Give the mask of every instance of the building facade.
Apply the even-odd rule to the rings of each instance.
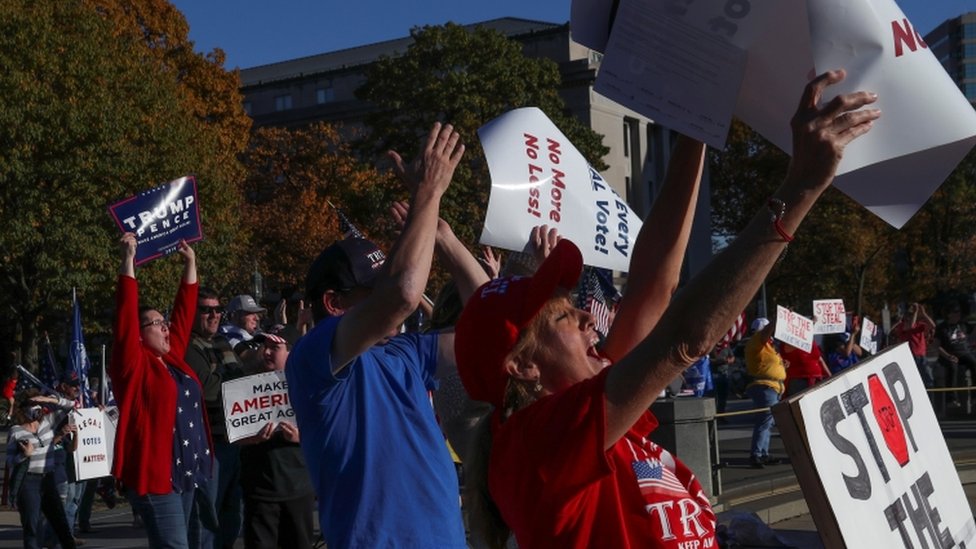
[[[976,107],[976,10],[947,20],[938,26],[924,37],[925,42],[969,101]]]
[[[663,181],[670,149],[676,136],[672,132],[648,119],[594,92],[593,88],[602,55],[571,40],[569,25],[510,18],[503,18],[472,25],[492,28],[521,43],[526,57],[551,59],[558,64],[562,79],[560,93],[568,108],[577,118],[604,137],[603,143],[611,149],[603,161],[610,167],[601,174],[642,218],[646,216]],[[406,51],[413,39],[407,37],[240,70],[246,110],[257,126],[275,126],[296,127],[318,121],[337,122],[352,128],[360,126],[370,106],[355,97],[355,90],[365,82],[365,69],[382,56],[395,56]],[[708,262],[712,254],[709,196],[706,173],[685,266],[685,276],[693,275]]]

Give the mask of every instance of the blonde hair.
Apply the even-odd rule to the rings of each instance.
[[[482,543],[490,549],[504,549],[511,534],[511,530],[502,517],[489,492],[488,483],[489,462],[492,448],[492,426],[495,414],[490,414],[481,419],[475,429],[475,434],[465,456],[465,485],[464,490],[472,541]],[[506,362],[529,363],[545,345],[543,336],[548,320],[568,294],[560,291],[544,304],[542,308],[521,332],[518,340],[506,358]],[[533,404],[540,395],[533,387],[536,383],[520,380],[510,377],[507,382],[503,402],[503,409],[498,411],[500,415],[498,421],[503,422],[516,412]]]

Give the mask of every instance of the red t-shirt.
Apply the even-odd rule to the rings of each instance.
[[[908,342],[911,353],[915,356],[925,356],[927,352],[927,337],[929,329],[928,325],[922,322],[917,322],[910,328],[906,328],[904,322],[900,322],[893,328],[893,334],[898,341],[903,342]]]
[[[699,483],[690,470],[667,451],[645,438],[658,426],[652,414],[646,412],[624,437],[609,450],[603,450],[606,411],[604,389],[608,368],[599,375],[539,401],[513,415],[495,431],[489,471],[489,490],[507,524],[511,527],[521,549],[549,547],[555,548],[628,547],[677,549],[687,542],[700,542],[689,546],[704,548],[715,547],[715,515]]]
[[[787,379],[794,379],[821,378],[825,376],[823,369],[820,362],[822,356],[818,345],[814,343],[809,353],[795,347],[783,345],[780,353],[783,359],[789,362],[789,366],[787,369]]]

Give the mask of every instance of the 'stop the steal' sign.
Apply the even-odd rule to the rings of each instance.
[[[806,499],[826,547],[949,548],[976,546],[976,523],[908,345],[902,343],[775,406],[773,412]]]
[[[195,178],[191,176],[186,176],[120,201],[109,206],[110,213],[122,232],[131,232],[136,234],[138,245],[135,260],[136,265],[170,254],[176,250],[180,241],[194,242],[203,239]]]
[[[801,349],[806,352],[810,352],[812,348],[814,331],[814,322],[810,319],[795,313],[781,306],[777,306],[777,320],[774,335],[775,338],[794,347]]]
[[[813,300],[814,323],[814,333],[819,334],[825,334],[844,333],[846,330],[846,313],[844,304],[842,299],[825,299],[823,300]]]
[[[642,224],[641,220],[592,167],[542,111],[536,108],[524,108],[511,111],[493,120],[479,129],[478,133],[487,159],[492,181],[491,193],[481,243],[516,251],[524,250],[533,226],[544,225],[557,229],[562,236],[577,244],[587,265],[622,271],[628,271],[634,242]]]

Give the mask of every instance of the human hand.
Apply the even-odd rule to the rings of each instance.
[[[791,121],[793,137],[793,156],[790,168],[791,175],[806,185],[818,188],[829,185],[843,156],[844,149],[852,141],[870,130],[874,120],[878,119],[881,113],[879,109],[860,109],[877,101],[877,93],[862,91],[837,96],[822,106],[820,105],[824,90],[829,86],[840,82],[847,76],[843,69],[826,72],[816,77],[805,87],[799,106]]]
[[[30,457],[34,451],[34,447],[32,443],[28,440],[21,440],[19,442],[21,449],[25,456]]]
[[[273,316],[275,324],[287,325],[287,303],[285,299],[281,299],[275,308],[273,312]]]
[[[402,230],[405,225],[410,209],[410,204],[405,201],[395,201],[391,204],[390,211],[392,216],[397,227]],[[448,223],[442,218],[438,217],[438,221],[437,230],[439,234],[451,234],[453,231]]]
[[[70,423],[66,423],[60,431],[61,436],[66,436],[72,433],[77,433],[78,429],[77,425]]]
[[[559,234],[556,228],[551,229],[546,225],[540,225],[532,228],[528,242],[523,251],[529,254],[540,264],[546,258],[562,237]]]
[[[279,423],[279,428],[281,432],[283,437],[288,441],[294,443],[300,443],[300,435],[299,431],[297,427],[291,424],[286,422]]]
[[[394,170],[398,177],[413,193],[425,187],[438,194],[443,194],[449,185],[466,147],[460,142],[460,136],[450,124],[442,125],[437,121],[433,126],[427,140],[423,153],[408,166],[396,151],[389,151],[388,155],[394,161]]]
[[[181,239],[179,243],[177,248],[177,252],[183,257],[185,262],[188,263],[195,262],[195,253],[192,247],[190,247],[186,240]]]
[[[313,312],[311,307],[305,307],[304,300],[299,300],[298,311],[296,317],[296,329],[300,335],[304,335],[314,324]]]
[[[130,232],[126,232],[122,236],[119,241],[121,251],[123,260],[133,260],[136,254],[137,242],[136,235]]]
[[[243,445],[253,445],[268,441],[272,436],[274,431],[275,425],[273,422],[269,422],[256,434],[239,440],[237,443]]]
[[[499,276],[501,269],[501,254],[496,255],[490,246],[482,246],[482,255],[479,260],[487,269],[489,277],[493,279]]]

